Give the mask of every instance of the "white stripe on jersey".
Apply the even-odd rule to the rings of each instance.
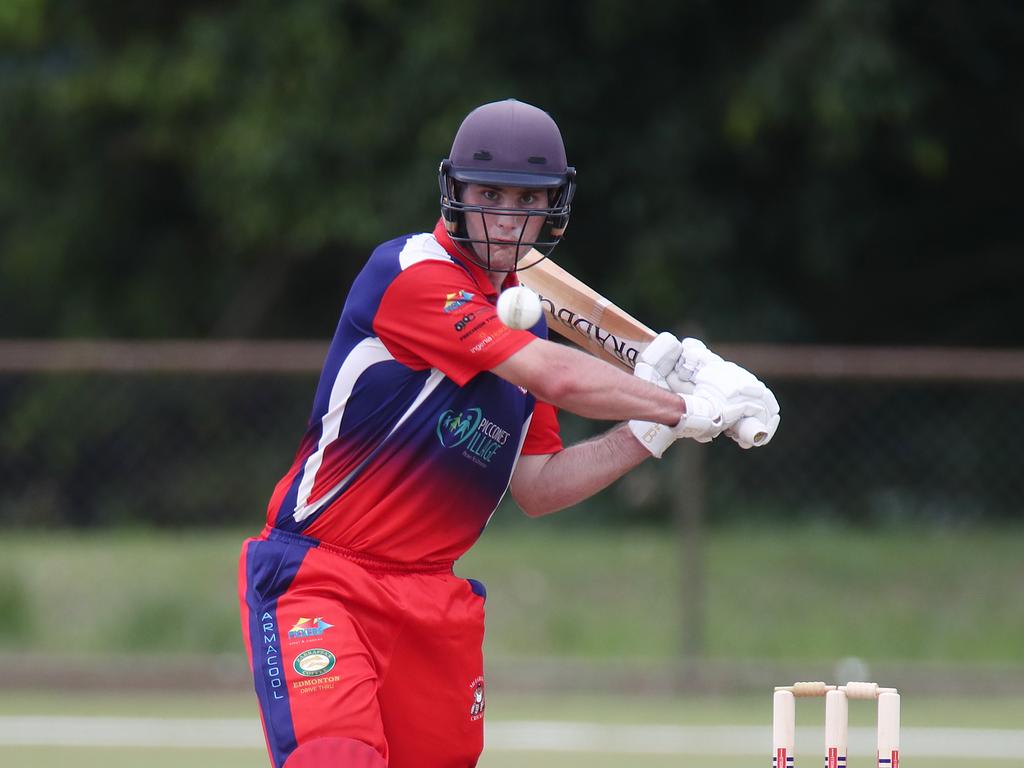
[[[322,464],[326,449],[338,436],[342,419],[348,400],[359,377],[372,365],[394,359],[382,342],[376,337],[363,340],[356,345],[345,359],[340,367],[332,388],[327,409],[321,421],[322,428],[317,450],[310,455],[305,462],[296,500],[295,520],[300,521],[314,513],[319,506],[309,507],[308,502],[318,472]]]
[[[502,494],[488,518],[484,527],[488,526],[505,495],[510,488],[511,480],[515,473],[519,461],[521,457],[521,452],[528,434],[530,426],[532,422],[533,412],[531,412],[524,422],[519,442],[509,477],[509,481],[507,482]]]
[[[305,462],[298,490],[293,517],[297,523],[314,514],[333,499],[365,465],[364,461],[317,501],[310,505],[309,500],[327,448],[338,436],[345,408],[358,378],[372,365],[394,359],[379,338],[371,337],[359,342],[346,358],[338,372],[333,385],[327,410],[322,420],[322,430],[317,449]],[[411,236],[404,244],[399,254],[399,262],[402,271],[417,263],[430,260],[455,262],[430,232]],[[412,404],[393,426],[388,437],[415,411],[445,377],[438,369],[432,369],[421,391]]]
[[[298,490],[296,506],[293,517],[298,523],[312,515],[332,500],[365,465],[369,458],[354,469],[329,491],[312,504],[308,502],[327,447],[338,437],[341,421],[349,398],[359,377],[372,365],[394,359],[379,338],[373,337],[362,340],[346,358],[340,369],[332,388],[328,409],[322,420],[322,433],[317,449],[306,461]],[[384,440],[388,439],[395,431],[423,402],[445,377],[438,369],[432,369],[421,390],[413,402],[393,426]]]
[[[436,260],[454,263],[452,259],[432,234],[424,233],[409,238],[404,245],[399,255],[400,265],[403,271],[419,261]]]

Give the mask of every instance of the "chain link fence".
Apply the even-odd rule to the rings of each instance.
[[[4,526],[209,525],[260,526],[272,487],[288,467],[306,424],[325,345],[314,343],[192,343],[134,344],[7,342],[0,345],[0,518]],[[745,520],[830,520],[874,525],[911,520],[942,524],[1019,519],[1024,489],[1024,419],[1017,406],[1024,396],[1024,353],[938,350],[855,350],[748,346],[720,350],[750,367],[771,384],[782,406],[783,422],[770,448],[743,451],[726,439],[690,452],[703,483],[705,514],[712,523]],[[569,523],[667,522],[673,517],[661,491],[678,481],[678,462],[648,462],[611,489],[564,516]],[[563,427],[567,443],[605,427],[564,415]]]

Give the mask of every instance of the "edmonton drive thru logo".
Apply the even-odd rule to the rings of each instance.
[[[486,467],[509,438],[509,432],[485,418],[480,407],[472,407],[461,411],[449,409],[440,414],[436,428],[436,434],[442,446],[449,448],[464,446],[462,455],[479,466]]]

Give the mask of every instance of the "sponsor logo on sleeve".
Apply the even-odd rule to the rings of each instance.
[[[492,313],[487,315],[475,322],[472,321],[477,320],[477,313],[470,313],[462,318],[457,322],[453,326],[456,331],[460,333],[459,340],[464,341],[475,333],[478,334],[478,338],[488,334],[484,332],[479,334],[486,326],[499,320],[498,316]]]
[[[454,330],[458,332],[463,331],[476,317],[476,312],[470,312],[458,320],[453,326]]]
[[[498,325],[491,330],[484,328],[477,333],[478,342],[472,346],[469,350],[471,354],[475,354],[483,350],[490,344],[502,337],[511,330],[499,322]],[[493,318],[497,319],[496,314]]]
[[[446,300],[442,310],[446,313],[450,313],[456,311],[474,298],[474,294],[464,290],[460,290],[456,292],[446,294]]]

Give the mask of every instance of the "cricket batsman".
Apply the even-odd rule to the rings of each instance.
[[[486,705],[482,652],[486,591],[480,582],[455,576],[452,564],[476,542],[506,490],[528,516],[546,515],[575,504],[596,493],[680,437],[709,442],[747,416],[760,420],[771,438],[779,424],[778,403],[757,377],[710,352],[702,343],[662,333],[643,353],[632,376],[578,350],[548,341],[544,318],[525,331],[502,324],[495,305],[501,290],[517,285],[517,262],[533,247],[546,257],[563,237],[576,185],[556,122],[543,110],[512,99],[480,106],[465,118],[439,171],[442,214],[432,231],[398,237],[376,247],[348,292],[293,463],[272,494],[263,532],[244,543],[238,568],[241,621],[271,763],[276,768],[465,768],[478,764]],[[560,439],[557,409],[620,424],[601,436],[566,447]]]

